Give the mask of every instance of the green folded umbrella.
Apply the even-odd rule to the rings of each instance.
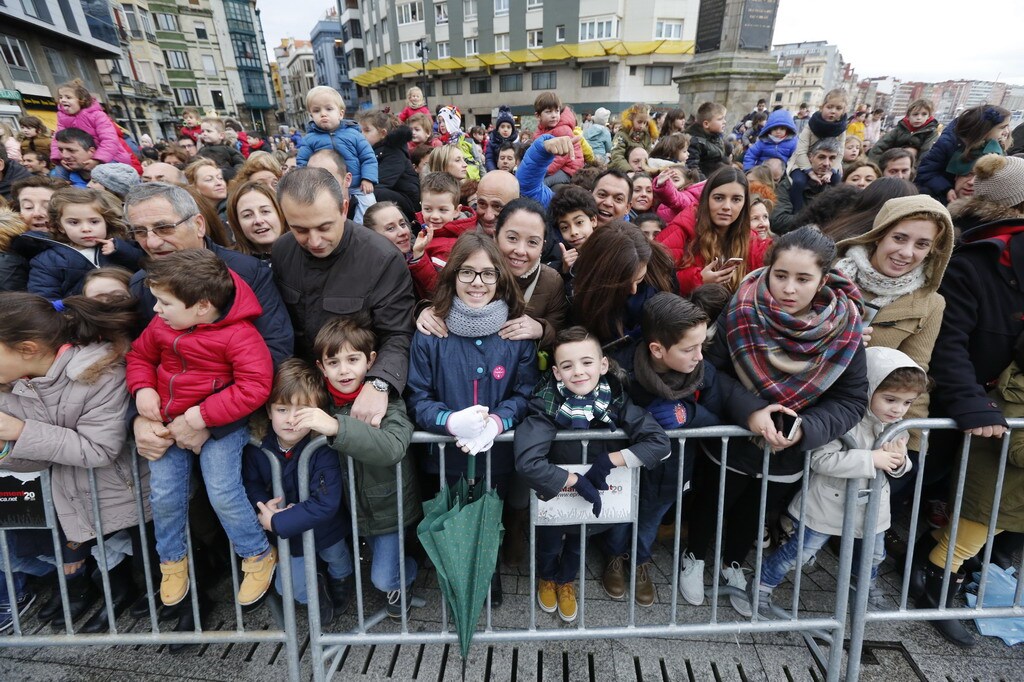
[[[440,588],[448,604],[460,642],[462,657],[466,657],[495,571],[499,548],[504,530],[501,522],[503,503],[494,490],[487,489],[484,481],[475,482],[476,457],[470,456],[468,462],[466,475],[453,487],[443,487],[436,497],[423,504],[424,517],[417,527],[417,535],[436,569]]]

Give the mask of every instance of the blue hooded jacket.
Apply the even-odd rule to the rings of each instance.
[[[359,126],[355,121],[343,119],[338,129],[334,131],[325,131],[312,122],[308,124],[307,133],[302,139],[297,155],[296,166],[305,167],[313,153],[325,149],[333,149],[339,153],[345,161],[348,171],[352,174],[351,187],[358,188],[360,182],[365,178],[375,185],[379,182],[377,159],[372,147],[362,134]]]
[[[798,133],[793,120],[792,114],[782,108],[770,114],[758,139],[747,151],[744,157],[744,170],[747,171],[771,158],[779,158],[785,166],[796,149]],[[768,135],[769,131],[777,127],[784,127],[791,133],[781,141],[775,141]]]

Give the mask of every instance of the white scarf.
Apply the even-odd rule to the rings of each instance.
[[[880,308],[886,306],[902,296],[912,293],[925,285],[928,279],[924,267],[926,260],[906,274],[895,278],[887,276],[877,271],[871,263],[867,247],[863,245],[853,245],[847,249],[846,256],[838,261],[835,267],[857,285],[865,295],[866,301]],[[870,301],[868,295],[874,295]]]

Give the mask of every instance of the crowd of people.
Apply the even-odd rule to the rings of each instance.
[[[40,120],[24,116],[19,140],[0,149],[0,254],[0,471],[49,471],[63,544],[59,558],[31,531],[8,533],[15,594],[5,595],[1,627],[30,606],[47,575],[63,570],[72,619],[86,615],[99,597],[92,495],[98,495],[115,614],[144,612],[138,584],[157,583],[165,614],[191,629],[186,531],[196,544],[196,581],[209,585],[227,563],[225,535],[242,563],[237,602],[248,607],[282,592],[275,539],[290,539],[295,598],[306,600],[303,560],[317,561],[324,621],[346,610],[353,588],[352,512],[373,557],[369,578],[394,618],[423,561],[409,533],[402,567],[400,541],[422,516],[419,502],[466,473],[468,459],[489,452],[491,483],[504,503],[504,561],[522,561],[529,500],[574,491],[600,515],[608,476],[615,467],[641,468],[635,576],[629,576],[630,524],[611,525],[601,535],[603,588],[612,599],[625,599],[632,579],[638,605],[657,602],[650,564],[658,534],[683,482],[686,545],[678,584],[687,603],[701,605],[717,517],[725,516],[721,573],[737,612],[771,617],[770,594],[797,565],[797,523],[803,520],[805,560],[841,532],[846,480],[887,476],[879,523],[856,534],[875,540],[870,603],[885,599],[874,582],[887,551],[898,551],[889,512],[906,503],[920,443],[916,432],[873,450],[881,429],[908,416],[948,416],[976,439],[956,538],[949,535],[946,483],[959,438],[933,436],[925,481],[932,527],[919,543],[912,583],[919,606],[949,604],[995,513],[999,531],[1022,531],[1020,441],[1013,435],[1002,505],[993,510],[990,493],[1006,414],[1020,409],[1024,340],[1024,164],[1007,110],[986,103],[939,127],[928,100],[911,102],[905,117],[883,134],[881,111],[849,110],[845,92],[829,92],[816,111],[755,108],[729,132],[725,106],[706,101],[691,116],[635,103],[614,120],[606,107],[579,115],[550,91],[537,96],[532,131],[502,106],[492,126],[468,128],[456,104],[429,110],[415,87],[402,113],[368,109],[349,120],[340,94],[323,85],[308,92],[309,128],[295,139],[263,143],[216,117],[186,109],[179,141],[135,151],[80,83],[59,88],[59,128],[51,138]],[[537,527],[539,608],[575,620],[580,527]],[[726,467],[717,448],[690,441],[680,454],[665,431],[721,424],[741,424],[755,436],[730,440]],[[309,499],[299,501],[297,455],[319,434],[328,442],[311,456]],[[557,431],[622,430],[619,441],[554,441]],[[756,586],[743,565],[757,542],[770,549]],[[959,621],[935,621],[945,638],[969,647],[974,637]],[[455,438],[455,448],[409,445],[416,429]],[[38,611],[41,620],[64,624],[59,590]],[[275,497],[267,452],[279,461],[285,493]],[[103,608],[81,625],[89,633],[109,628]],[[314,530],[317,557],[303,557],[299,537]],[[948,546],[954,545],[954,578],[941,593]],[[759,524],[761,481],[766,475],[768,528]],[[812,458],[805,500],[798,495],[807,450]],[[141,556],[148,551],[160,575],[141,575]],[[153,547],[141,543],[139,524],[152,524]],[[492,605],[502,604],[500,574],[491,586]],[[579,475],[559,466],[585,460],[591,466]],[[142,490],[134,490],[131,459],[136,457]]]

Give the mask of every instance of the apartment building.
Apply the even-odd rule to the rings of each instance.
[[[424,86],[429,105],[455,102],[463,109],[465,125],[490,123],[500,104],[509,105],[516,115],[533,117],[533,101],[540,91],[557,91],[565,103],[571,104],[580,112],[604,106],[617,113],[638,100],[667,108],[678,105],[679,95],[674,79],[680,65],[692,56],[699,0],[361,0],[356,11],[347,0],[343,16],[358,17],[361,39],[345,43],[350,76],[359,86],[359,101],[402,109],[409,86]],[[416,42],[422,39],[429,48],[425,65]]]

